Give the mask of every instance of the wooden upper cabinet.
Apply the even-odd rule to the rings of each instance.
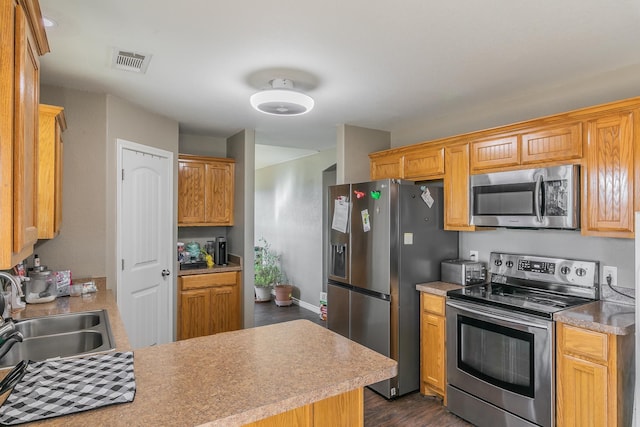
[[[404,155],[403,168],[403,178],[413,180],[437,179],[443,177],[445,169],[444,160],[444,147],[427,147],[412,151]]]
[[[517,134],[512,136],[494,137],[473,141],[471,143],[470,152],[470,167],[472,172],[480,171],[510,166],[518,165],[520,161],[519,147]]]
[[[49,51],[39,6],[37,1],[21,0],[17,2],[4,0],[0,4],[0,81],[0,164],[0,242],[0,269],[7,269],[21,261],[31,254],[38,237],[37,199],[38,191],[37,183],[39,81],[40,77],[39,56]]]
[[[38,159],[38,239],[49,239],[54,237],[59,233],[62,220],[62,180],[63,146],[62,132],[66,129],[66,122],[63,107],[40,104],[39,109],[39,136]]]
[[[179,155],[178,188],[178,225],[201,226],[228,226],[233,225],[234,211],[234,174],[235,164],[234,159]]]
[[[499,136],[491,136],[471,142],[471,173],[483,173],[490,170],[495,171],[518,168],[528,165],[536,165],[545,166],[573,160],[578,160],[582,158],[582,123],[574,123],[539,127],[532,124],[532,128],[515,134]]]
[[[396,154],[382,156],[370,157],[370,180],[387,179],[397,179],[402,178],[402,164],[403,158]]]
[[[583,144],[582,135],[582,123],[575,123],[564,126],[556,126],[538,129],[521,134],[521,160],[522,164],[546,163],[554,161],[558,161],[576,159],[582,158],[582,148]]]
[[[635,112],[624,112],[603,116],[587,122],[587,144],[585,182],[583,194],[582,234],[614,237],[634,237],[634,151],[639,147],[634,147],[637,130],[634,125],[634,114],[640,114],[637,109]]]
[[[445,220],[444,225],[445,230],[459,230],[466,231],[475,230],[475,227],[469,224],[470,217],[469,178],[469,143],[445,146],[445,164],[444,187],[444,216]]]

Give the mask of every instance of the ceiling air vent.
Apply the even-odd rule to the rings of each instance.
[[[118,49],[114,49],[112,64],[112,67],[121,70],[139,73],[145,73],[152,55],[140,53],[124,51]]]

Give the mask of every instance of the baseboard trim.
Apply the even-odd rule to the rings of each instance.
[[[317,314],[320,314],[320,307],[292,297],[293,303],[313,312]]]

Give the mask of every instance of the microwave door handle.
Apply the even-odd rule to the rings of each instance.
[[[541,191],[543,180],[542,174],[536,178],[534,194],[535,215],[538,222],[542,222],[542,200]]]

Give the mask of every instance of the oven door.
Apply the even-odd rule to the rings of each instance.
[[[554,418],[554,322],[525,314],[459,300],[448,300],[446,313],[447,323],[447,372],[449,387],[455,392],[448,395],[449,410],[477,425],[502,425],[496,418],[504,420],[504,425],[529,425],[528,422],[543,426],[552,426]],[[455,396],[468,396],[476,403],[462,404]]]

